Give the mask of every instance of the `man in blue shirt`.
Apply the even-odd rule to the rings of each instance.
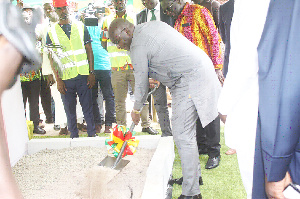
[[[115,108],[114,95],[111,82],[111,65],[109,56],[107,51],[102,47],[100,38],[101,32],[101,14],[94,13],[99,21],[98,26],[86,26],[92,39],[92,48],[94,56],[94,65],[95,77],[96,83],[92,90],[93,108],[94,119],[96,127],[96,131],[100,133],[101,128],[102,124],[101,116],[99,110],[97,101],[98,95],[98,81],[105,101],[105,128],[104,133],[110,133],[110,129],[112,126],[112,124],[115,120]]]

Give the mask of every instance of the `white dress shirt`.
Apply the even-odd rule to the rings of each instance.
[[[160,3],[158,3],[154,9],[155,9],[154,13],[156,17],[156,21],[160,21]],[[148,9],[147,10],[147,22],[149,22],[151,20],[152,16],[152,12]]]

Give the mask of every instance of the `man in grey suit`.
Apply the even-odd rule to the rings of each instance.
[[[184,199],[192,198],[197,199],[202,198],[199,186],[199,178],[201,174],[198,150],[196,139],[196,121],[199,116],[204,127],[211,122],[218,116],[217,103],[221,86],[217,77],[211,60],[206,53],[174,29],[165,23],[158,21],[153,21],[135,26],[126,20],[122,19],[116,19],[111,24],[109,30],[109,36],[113,42],[120,48],[130,51],[130,55],[132,60],[135,76],[135,102],[131,115],[134,123],[138,125],[140,118],[139,112],[147,95],[149,85],[148,76],[162,83],[170,88],[172,96],[172,129],[174,140],[177,146],[181,160],[183,177],[182,194],[179,198]]]
[[[160,126],[162,132],[162,136],[172,136],[172,133],[170,124],[169,113],[167,103],[166,86],[162,84],[160,84],[156,91],[153,94],[155,108],[156,108]],[[158,0],[142,0],[143,5],[147,8],[144,8],[141,12],[137,14],[137,24],[140,24],[146,22],[153,21],[162,21],[168,24],[173,27],[174,25],[174,20],[170,17],[168,15],[164,14]]]

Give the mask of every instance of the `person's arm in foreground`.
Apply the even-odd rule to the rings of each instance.
[[[11,168],[9,157],[8,149],[5,132],[3,124],[3,119],[1,105],[1,99],[0,102],[0,198],[11,199],[23,199],[21,192],[18,187],[13,175]],[[0,36],[0,58],[1,62],[0,67],[0,100],[4,90],[7,88],[14,76],[23,58],[21,54],[2,36]]]

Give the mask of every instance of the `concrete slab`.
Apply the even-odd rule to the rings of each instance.
[[[46,139],[31,139],[28,143],[28,153],[29,155],[33,154],[42,150],[49,149],[60,149],[67,148],[71,146],[71,138],[50,138]]]
[[[158,145],[159,141],[161,138],[161,136],[159,135],[145,135],[141,136],[135,136],[139,141],[139,146],[137,147],[148,149],[155,149]]]
[[[83,138],[71,139],[71,143],[70,146],[73,147],[81,147],[85,146],[96,147],[105,147],[105,139],[108,137],[81,137]]]

